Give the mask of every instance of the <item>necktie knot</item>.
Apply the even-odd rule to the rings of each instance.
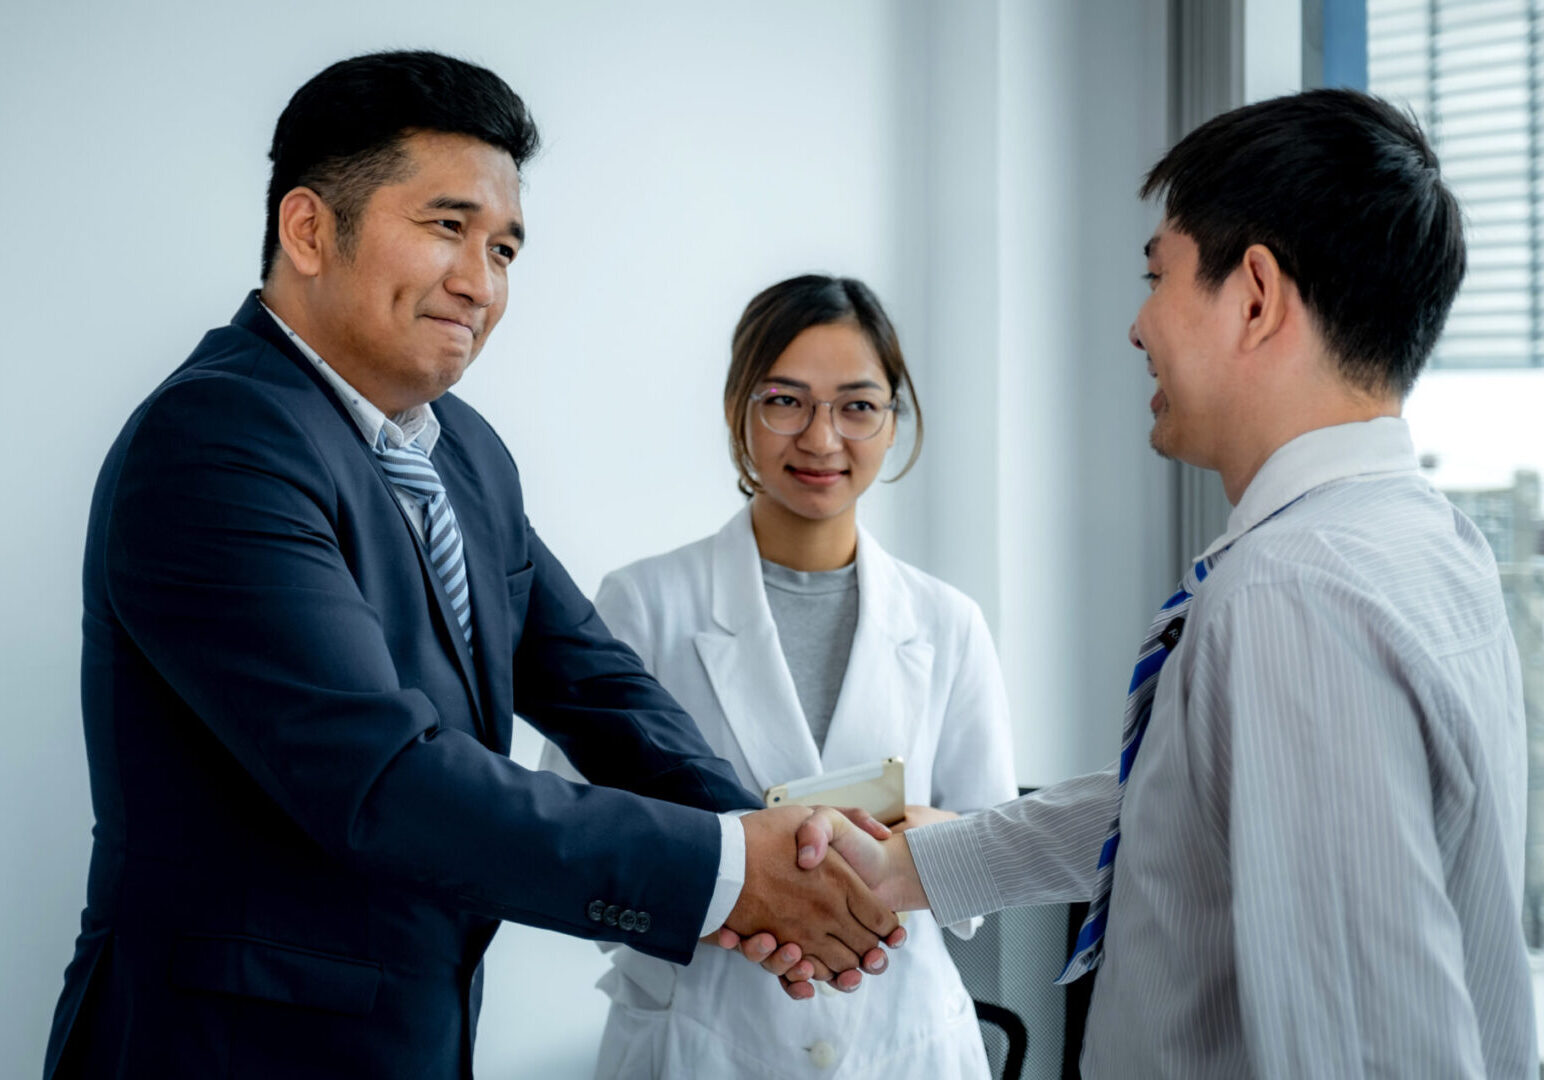
[[[427,453],[415,442],[396,447],[385,446],[384,441],[376,447],[376,453],[386,474],[395,486],[421,502],[427,503],[445,492],[444,486]]]

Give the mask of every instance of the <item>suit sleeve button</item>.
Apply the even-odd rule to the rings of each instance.
[[[599,900],[594,900],[587,906],[587,915],[590,920],[598,922],[602,920],[605,907],[604,903]]]
[[[624,931],[630,932],[635,929],[636,921],[636,913],[631,909],[627,909],[622,912],[618,920],[618,926]]]
[[[617,905],[611,905],[605,908],[603,915],[603,920],[606,925],[613,927],[617,925],[619,915],[621,908]]]
[[[646,912],[641,911],[636,913],[635,926],[635,931],[641,934],[648,932],[651,925],[651,916]]]

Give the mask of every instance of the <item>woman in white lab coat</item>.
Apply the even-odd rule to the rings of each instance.
[[[905,758],[906,803],[969,811],[1015,797],[1005,695],[995,649],[978,606],[954,588],[888,555],[856,520],[856,503],[878,474],[902,424],[916,433],[908,469],[920,448],[921,417],[894,329],[874,295],[858,281],[810,275],[773,285],[750,302],[736,330],[724,401],[733,457],[750,502],[715,535],[616,571],[604,578],[595,601],[600,614],[694,718],[711,746],[753,790],[892,756]],[[597,1078],[768,1078],[826,1076],[929,1080],[986,1077],[987,1063],[972,1005],[928,912],[910,917],[906,946],[890,954],[889,970],[847,995],[823,986],[811,1001],[790,1001],[776,979],[731,951],[704,944],[685,968],[621,947],[599,985],[613,999],[597,1065]],[[563,756],[549,745],[542,764],[574,776]]]

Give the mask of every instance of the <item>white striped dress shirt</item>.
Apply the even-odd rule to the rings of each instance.
[[[1279,449],[1256,475],[1211,551],[1231,545],[1199,590],[1179,646],[1161,672],[1150,724],[1125,792],[1103,964],[1098,972],[1080,1061],[1087,1077],[1537,1077],[1538,1071],[1530,979],[1520,920],[1526,767],[1521,678],[1493,558],[1479,531],[1418,473],[1407,426],[1396,417],[1311,431]],[[1090,899],[1099,849],[1117,806],[1114,767],[970,817],[907,834],[923,885],[941,922],[1009,906]]]

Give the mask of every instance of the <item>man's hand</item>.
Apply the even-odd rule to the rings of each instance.
[[[704,943],[731,950],[738,949],[744,957],[780,979],[786,994],[795,1000],[806,1000],[814,996],[815,990],[809,982],[816,975],[816,963],[804,958],[801,948],[793,942],[779,943],[770,933],[762,932],[744,938],[726,926],[702,939]],[[843,808],[842,812],[855,824],[880,840],[889,837],[892,831],[865,811],[857,808]],[[850,970],[831,976],[829,970],[823,970],[824,977],[836,988],[849,993],[861,985],[862,975],[859,970]],[[866,953],[860,966],[862,972],[875,975],[882,973],[889,966],[885,949],[877,947]],[[907,932],[904,926],[899,926],[884,939],[883,945],[891,949],[900,948],[906,942]],[[946,811],[933,811],[938,814],[954,816]],[[896,828],[908,827],[903,821]],[[911,811],[916,807],[908,807],[908,821]]]
[[[926,909],[929,905],[919,879],[904,833],[880,841],[856,827],[841,812],[822,806],[800,823],[797,833],[798,865],[806,870],[824,865],[828,851],[834,849],[874,892],[878,899],[895,911]]]
[[[770,933],[761,932],[742,939],[737,932],[722,926],[716,933],[703,938],[701,942],[729,950],[738,950],[747,959],[779,978],[785,993],[795,1000],[806,1000],[814,996],[815,990],[810,981],[815,975],[815,962],[802,958],[802,949],[795,943],[779,944]],[[841,973],[831,980],[831,984],[843,990],[855,989],[861,981],[861,974],[855,970]],[[883,970],[883,950],[875,949],[865,956],[863,968],[868,971],[873,956],[878,955],[882,961],[874,971]]]
[[[771,934],[763,932],[742,939],[736,932],[723,926],[714,934],[703,938],[701,942],[729,950],[739,950],[744,957],[780,979],[787,995],[796,1000],[805,1000],[814,996],[815,991],[808,981],[815,977],[815,964],[802,958],[802,951],[796,943],[786,943],[781,946]],[[889,961],[884,948],[873,948],[865,955],[861,965],[862,972],[877,975],[886,970]],[[858,970],[849,970],[830,977],[830,984],[840,990],[849,992],[861,985],[862,975]],[[905,926],[898,926],[882,943],[891,950],[903,946],[907,938]]]
[[[905,808],[905,817],[892,827],[894,832],[899,833],[909,829],[958,818],[959,814],[953,811],[925,805],[916,805],[908,804]],[[866,829],[879,840],[887,839],[889,834],[881,835]]]
[[[880,940],[890,937],[899,925],[894,913],[878,901],[851,868],[836,859],[802,871],[795,864],[795,828],[812,814],[803,807],[781,807],[745,815],[741,820],[747,838],[746,880],[739,901],[726,922],[726,928],[753,943],[753,948],[741,947],[748,957],[763,956],[762,965],[784,977],[794,997],[811,996],[814,990],[797,985],[807,963],[814,978],[838,980],[837,985],[847,989],[860,981],[859,958],[868,961],[868,971],[883,970],[883,963],[873,964]],[[788,944],[776,949],[777,940]],[[797,945],[797,956],[789,950]]]

